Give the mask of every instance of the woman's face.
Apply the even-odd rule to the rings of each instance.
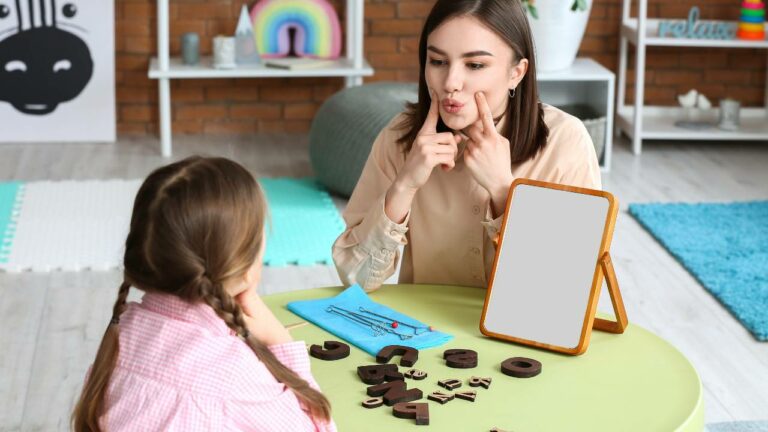
[[[513,63],[513,50],[499,36],[473,17],[464,16],[450,19],[441,24],[427,38],[427,58],[425,76],[427,85],[438,99],[440,116],[445,124],[453,130],[460,130],[476,122],[479,118],[475,97],[476,93],[483,92],[495,119],[506,111],[509,95],[509,89],[517,87],[527,69],[527,59]]]

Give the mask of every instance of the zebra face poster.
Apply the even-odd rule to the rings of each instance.
[[[101,0],[0,0],[0,142],[71,141],[114,141],[116,133],[115,108],[114,2]]]

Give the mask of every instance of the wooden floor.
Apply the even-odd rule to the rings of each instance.
[[[768,343],[759,343],[625,212],[628,202],[681,201],[692,202],[768,199],[768,145],[731,143],[646,143],[642,157],[632,156],[623,141],[615,148],[612,173],[604,175],[604,188],[616,195],[622,205],[611,250],[630,321],[654,331],[682,351],[696,367],[704,383],[706,422],[768,419]],[[67,429],[69,413],[107,322],[120,278],[117,272],[0,274],[0,431],[50,431]],[[168,161],[159,157],[157,141],[148,139],[135,141],[125,140],[113,145],[70,144],[62,145],[0,145],[0,181],[10,180],[139,178]],[[226,156],[238,160],[259,176],[299,176],[311,174],[305,136],[264,135],[246,138],[176,138],[174,160],[195,153]],[[333,267],[265,268],[261,291],[265,294],[288,290],[340,284]],[[601,297],[601,310],[608,310],[605,292]]]

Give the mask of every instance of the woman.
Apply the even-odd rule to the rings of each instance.
[[[378,136],[344,214],[347,228],[333,245],[333,258],[343,283],[359,283],[367,292],[377,289],[395,270],[399,257],[398,246],[405,245],[399,282],[441,284],[486,287],[495,254],[494,239],[499,231],[509,188],[514,179],[520,177],[597,189],[601,188],[600,172],[593,144],[581,121],[555,108],[539,103],[532,38],[525,13],[519,0],[438,0],[427,18],[421,34],[419,52],[420,66],[419,99],[385,127]]]

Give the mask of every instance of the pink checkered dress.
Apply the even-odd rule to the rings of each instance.
[[[160,294],[146,294],[140,303],[130,303],[120,319],[120,349],[117,364],[111,379],[101,422],[103,429],[111,431],[292,431],[336,431],[335,422],[323,423],[312,418],[291,390],[276,380],[266,367],[206,304],[189,305],[175,296]],[[310,371],[310,363],[304,342],[298,341],[269,347],[280,361],[310,383],[315,388],[319,388]]]

